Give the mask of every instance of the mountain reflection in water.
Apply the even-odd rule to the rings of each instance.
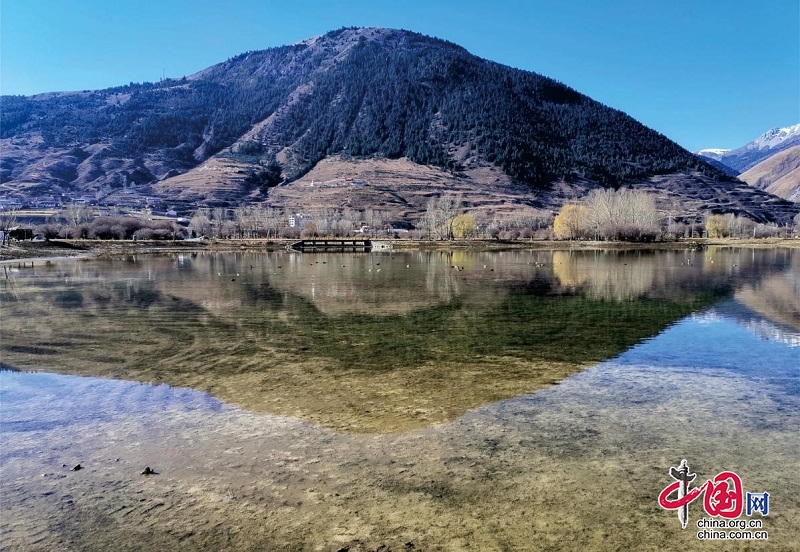
[[[301,418],[337,430],[353,432],[389,432],[416,428],[453,419],[471,408],[545,388],[590,365],[617,356],[691,314],[731,299],[739,310],[767,320],[790,335],[800,327],[797,284],[790,276],[798,273],[798,255],[792,250],[711,249],[703,251],[627,251],[391,252],[367,254],[217,253],[141,256],[115,260],[57,261],[25,269],[10,268],[2,285],[2,362],[18,369],[101,376],[190,387],[251,410]]]

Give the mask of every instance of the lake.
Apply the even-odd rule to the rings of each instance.
[[[761,522],[769,542],[750,539],[725,544],[732,549],[796,550],[800,539],[800,249],[711,247],[686,250],[387,251],[368,253],[189,253],[3,264],[0,279],[0,429],[2,436],[0,543],[9,550],[223,550],[683,550],[699,546],[697,521],[710,517],[700,497],[688,506],[688,527],[658,503],[659,494],[674,481],[669,471],[686,458],[697,487],[726,470],[739,475],[745,493],[769,493],[768,515],[743,513],[736,519]]]

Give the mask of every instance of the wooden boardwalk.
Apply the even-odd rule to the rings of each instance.
[[[291,244],[287,248],[291,250],[302,252],[307,251],[370,251],[373,246],[371,239],[304,239]]]

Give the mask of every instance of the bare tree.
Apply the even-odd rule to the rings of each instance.
[[[198,236],[205,236],[210,235],[212,231],[212,227],[210,210],[206,208],[201,208],[195,212],[190,221],[190,226]]]
[[[340,235],[345,236],[351,235],[357,223],[360,219],[360,215],[357,212],[350,208],[345,208],[341,215],[341,217],[338,222],[338,230]]]
[[[259,211],[259,218],[268,239],[272,233],[277,239],[280,222],[284,218],[282,212],[278,209],[268,207]]]
[[[431,239],[442,239],[440,231],[442,224],[441,217],[437,207],[437,202],[435,198],[431,198],[426,205],[426,213],[421,217],[420,224],[420,230]]]
[[[381,229],[387,222],[390,216],[388,212],[380,209],[367,208],[364,212],[363,217],[364,222],[369,228],[371,233],[374,233],[376,229]]]
[[[596,189],[591,191],[584,200],[584,204],[587,208],[588,226],[596,239],[600,237],[611,238],[615,237],[623,227],[634,227],[642,229],[651,229],[659,225],[659,215],[652,195],[644,191],[622,188],[618,190],[606,189]]]
[[[332,208],[320,208],[314,215],[317,232],[321,235],[326,236],[331,235],[338,230],[338,223],[341,217],[341,212]]]
[[[93,214],[92,210],[84,205],[76,204],[66,206],[62,213],[64,218],[69,226],[76,227],[85,222],[87,222],[93,219]]]
[[[223,234],[223,227],[227,219],[226,209],[220,207],[216,207],[211,211],[212,213],[211,221],[215,239],[216,238],[221,238]]]
[[[223,219],[219,225],[219,237],[232,238],[237,235],[237,227],[236,223],[232,220],[228,219]]]
[[[0,229],[3,233],[2,240],[2,245],[5,245],[9,240],[9,231],[16,223],[18,212],[17,208],[11,208],[11,209],[0,211]]]
[[[460,213],[462,202],[460,196],[448,193],[436,198],[432,198],[427,202],[426,211],[420,222],[423,231],[430,237],[436,239],[453,239],[453,222],[456,216]]]
[[[455,218],[459,213],[461,209],[462,203],[461,197],[456,195],[447,193],[440,197],[438,203],[441,214],[445,227],[445,235],[446,239],[451,240],[454,238],[453,225]]]
[[[259,218],[258,209],[253,206],[241,206],[234,209],[233,216],[237,231],[240,236],[246,238],[251,238],[255,237],[258,231],[259,223]]]

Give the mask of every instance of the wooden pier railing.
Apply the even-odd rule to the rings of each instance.
[[[304,239],[286,246],[291,250],[303,252],[304,251],[368,251],[372,249],[372,241],[369,239]]]

